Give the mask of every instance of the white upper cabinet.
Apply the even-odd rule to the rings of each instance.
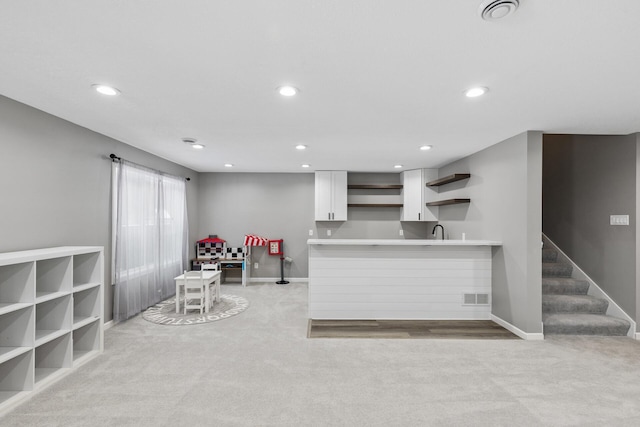
[[[315,171],[315,221],[347,221],[347,171]]]
[[[431,180],[437,178],[437,169],[417,169],[405,171],[401,174],[401,179],[403,187],[403,207],[401,221],[437,221],[437,208],[426,207],[426,203],[433,200],[433,196],[438,194],[435,190],[426,187],[426,182]]]

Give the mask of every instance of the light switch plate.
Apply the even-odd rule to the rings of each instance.
[[[403,236],[403,231],[401,228],[399,231],[399,236]]]
[[[327,236],[331,236],[331,230],[329,229],[327,229]]]
[[[313,229],[309,229],[309,236],[313,236]]]
[[[629,215],[610,215],[610,225],[629,225]]]

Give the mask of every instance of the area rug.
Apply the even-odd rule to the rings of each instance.
[[[167,325],[194,325],[207,323],[228,318],[239,314],[248,308],[249,302],[244,298],[239,296],[227,294],[222,294],[220,302],[214,304],[209,313],[200,314],[198,310],[187,311],[186,315],[182,309],[179,313],[175,313],[175,297],[169,299],[161,302],[149,308],[141,314],[145,320],[158,324]]]

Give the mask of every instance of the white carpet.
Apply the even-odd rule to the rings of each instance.
[[[307,284],[297,282],[286,286],[253,283],[247,287],[222,285],[222,292],[245,296],[252,306],[241,315],[195,327],[176,328],[150,323],[137,316],[105,332],[105,353],[35,396],[0,420],[1,426],[68,427],[168,427],[179,426],[254,427],[258,426],[291,427],[486,426],[490,427],[561,426],[640,426],[640,343],[624,337],[556,337],[542,341],[508,340],[457,340],[307,339]]]

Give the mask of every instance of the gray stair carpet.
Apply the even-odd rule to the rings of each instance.
[[[573,313],[606,314],[608,306],[608,301],[586,295],[542,295],[542,301],[543,313]]]
[[[554,262],[542,262],[542,271],[543,277],[571,277],[572,272],[573,268],[570,264]]]
[[[607,300],[587,295],[589,287],[588,281],[575,279],[571,277],[573,269],[570,264],[557,261],[558,257],[556,250],[545,248],[542,252],[542,317],[545,334],[594,335],[625,336],[629,330],[630,324],[626,320],[606,315],[608,304]]]
[[[587,281],[570,278],[543,278],[542,281],[542,291],[543,295],[586,295],[589,288],[589,284]]]
[[[626,320],[611,316],[603,315],[571,313],[573,314],[561,313],[563,314],[543,314],[544,334],[590,335],[613,336],[626,336],[628,330],[630,326]]]
[[[557,251],[553,249],[543,248],[542,253],[542,261],[545,262],[556,262],[557,260],[557,255],[558,255]]]

